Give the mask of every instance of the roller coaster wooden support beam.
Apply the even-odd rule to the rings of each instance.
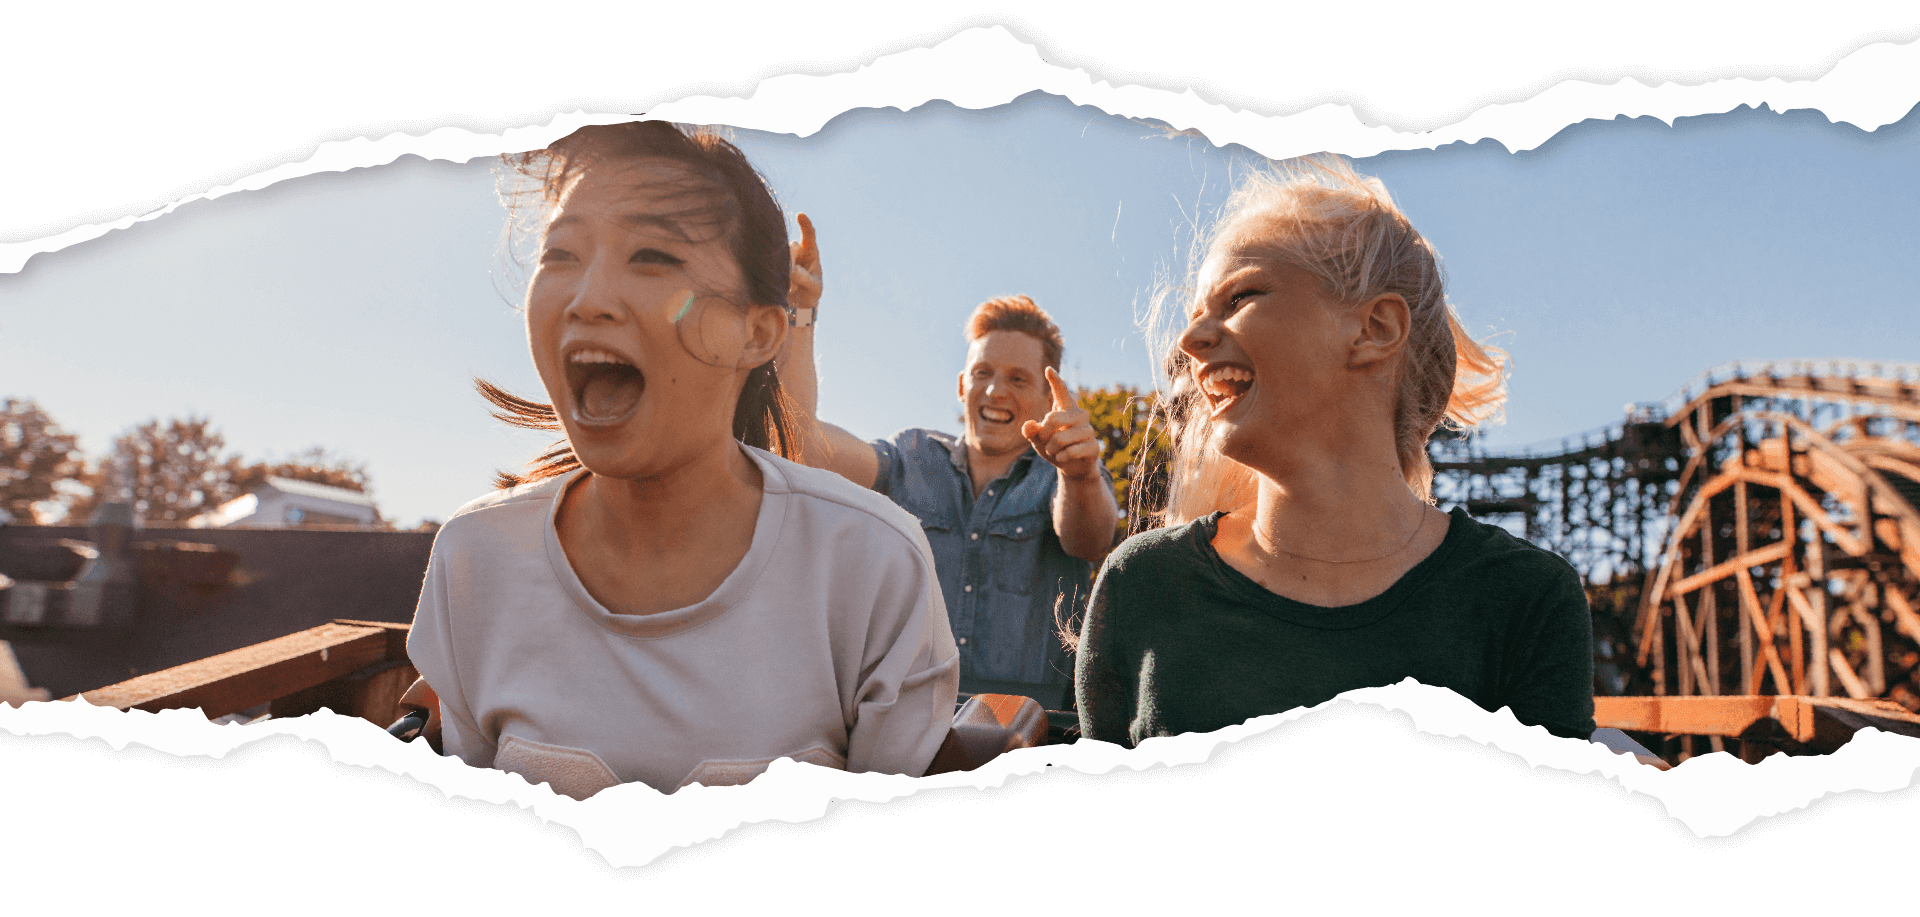
[[[1920,738],[1920,716],[1891,701],[1789,696],[1671,696],[1663,697],[1596,697],[1596,726],[1652,735],[1699,736],[1740,741],[1741,756],[1752,763],[1774,750],[1795,754],[1831,753],[1849,741],[1860,728],[1876,728],[1886,732]]]
[[[1909,707],[1920,707],[1920,615],[1914,614],[1920,571],[1920,387],[1903,379],[1840,379],[1810,376],[1732,380],[1714,385],[1669,419],[1689,454],[1672,501],[1661,564],[1650,573],[1635,626],[1638,662],[1653,669],[1655,694],[1717,696],[1729,685],[1719,665],[1730,651],[1740,660],[1734,690],[1755,695],[1770,685],[1776,694],[1845,695],[1859,701],[1891,693]],[[1813,418],[1841,416],[1817,430]],[[1847,405],[1814,404],[1811,399],[1838,399]]]
[[[1728,396],[1774,399],[1793,397],[1844,401],[1872,406],[1890,416],[1920,423],[1920,384],[1896,379],[1806,376],[1771,376],[1727,381],[1713,386],[1691,400],[1677,412],[1676,416],[1694,413],[1704,404]]]

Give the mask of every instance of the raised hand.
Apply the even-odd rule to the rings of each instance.
[[[823,290],[823,283],[818,245],[813,225],[807,214],[801,213],[796,217],[801,231],[801,240],[790,242],[790,258],[791,262],[788,297],[790,305],[796,309],[817,309]]]
[[[1021,431],[1041,457],[1056,467],[1064,479],[1078,480],[1098,475],[1102,446],[1090,423],[1090,415],[1078,406],[1067,387],[1053,368],[1044,370],[1053,401],[1052,410],[1041,421],[1027,421]]]

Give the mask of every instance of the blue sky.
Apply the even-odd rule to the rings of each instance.
[[[383,513],[403,524],[445,516],[486,489],[493,469],[520,465],[545,437],[496,425],[469,386],[474,374],[529,395],[540,395],[500,256],[504,214],[494,196],[491,161],[458,164],[407,159],[390,166],[308,177],[196,204],[68,250],[35,257],[19,275],[0,275],[0,395],[34,399],[96,455],[120,432],[148,418],[207,414],[247,458],[274,458],[317,444],[367,464]],[[1368,157],[1355,165],[1381,179],[1445,259],[1455,304],[1468,328],[1510,350],[1516,363],[1506,423],[1487,432],[1494,447],[1554,439],[1617,421],[1626,402],[1658,400],[1718,361],[1806,357],[1920,361],[1920,299],[1910,280],[1920,241],[1920,117],[1867,133],[1812,112],[1741,111],[1664,123],[1648,119],[1575,124],[1538,150],[1511,155],[1495,142]],[[1150,384],[1152,360],[1134,324],[1158,272],[1182,272],[1193,215],[1206,214],[1255,155],[1035,94],[998,109],[971,112],[946,105],[848,112],[810,139],[741,131],[737,137],[790,211],[807,211],[819,225],[827,282],[819,341],[822,416],[870,438],[907,426],[957,428],[953,380],[965,354],[959,325],[982,298],[1025,292],[1054,314],[1066,335],[1068,379],[1083,384]]]

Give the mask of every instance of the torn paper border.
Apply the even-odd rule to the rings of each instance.
[[[1267,716],[1208,734],[1149,739],[1136,751],[1101,742],[1022,749],[1002,755],[975,771],[920,778],[847,772],[782,760],[746,786],[685,788],[667,795],[641,784],[623,784],[581,802],[511,773],[469,766],[433,753],[422,743],[399,743],[373,724],[328,712],[245,725],[209,723],[195,711],[127,712],[81,703],[30,703],[3,715],[0,727],[15,736],[71,736],[99,750],[135,747],[173,756],[227,761],[252,757],[251,746],[272,746],[287,738],[317,744],[336,765],[383,770],[437,787],[448,796],[525,809],[541,820],[576,832],[585,846],[616,868],[645,866],[761,822],[800,824],[819,819],[844,802],[880,803],[957,788],[997,789],[1059,770],[1089,775],[1203,766],[1237,743],[1296,745],[1297,721],[1329,728],[1359,706],[1402,715],[1390,718],[1369,714],[1374,740],[1389,742],[1412,731],[1495,750],[1515,764],[1604,778],[1620,796],[1645,796],[1683,829],[1700,838],[1724,838],[1769,817],[1806,808],[1831,793],[1855,789],[1880,793],[1906,788],[1920,769],[1920,741],[1867,729],[1838,751],[1825,756],[1773,756],[1753,767],[1729,755],[1707,755],[1665,772],[1591,742],[1568,741],[1517,722],[1508,710],[1491,714],[1453,692],[1407,679],[1395,685],[1351,691],[1321,705]],[[1337,761],[1350,756],[1335,745],[1313,752]],[[247,763],[209,764],[211,768],[246,768]]]
[[[1320,106],[1289,117],[1267,117],[1206,103],[1195,94],[1109,84],[1043,61],[1036,50],[998,27],[986,27],[828,77],[787,75],[762,81],[751,98],[687,98],[652,108],[645,117],[809,136],[842,112],[861,107],[916,107],[939,100],[970,109],[1003,106],[1030,92],[1043,92],[1123,117],[1142,117],[1277,158],[1329,150],[1356,156],[1494,139],[1513,152],[1537,148],[1559,131],[1593,118],[1658,117],[1664,121],[1745,107],[1821,110],[1832,122],[1873,130],[1903,118],[1920,99],[1920,43],[1862,47],[1817,81],[1728,79],[1695,86],[1562,82],[1525,102],[1485,107],[1445,129],[1411,132],[1361,125],[1347,106]],[[325,743],[337,762],[389,769],[470,799],[514,803],[573,829],[613,865],[638,865],[754,821],[813,821],[837,798],[883,802],[929,787],[1000,787],[1009,778],[1061,764],[1086,773],[1205,762],[1222,742],[1237,742],[1312,712],[1296,709],[1205,735],[1151,739],[1130,750],[1102,742],[1020,749],[976,771],[921,778],[852,774],[782,761],[745,787],[695,787],[664,795],[644,785],[622,785],[581,803],[503,772],[475,768],[391,738],[366,721],[324,714],[245,725],[214,725],[190,710],[148,714],[58,702],[34,702],[16,709],[0,703],[0,728],[15,734],[95,736],[120,748],[133,741],[178,756],[219,756],[266,735],[292,735]],[[1493,744],[1533,765],[1601,775],[1663,801],[1669,813],[1699,836],[1727,836],[1757,818],[1799,808],[1831,792],[1904,788],[1920,762],[1920,741],[1867,730],[1829,756],[1775,756],[1756,766],[1716,753],[1663,772],[1589,742],[1559,740],[1506,714],[1489,714],[1454,693],[1409,682],[1341,697],[1408,713],[1422,732]],[[311,156],[139,215],[0,248],[0,270],[17,273],[36,253],[61,249],[170,212],[182,203],[268,186],[289,178],[391,163],[403,155],[460,161],[543,146],[583,126],[635,117],[564,112],[545,124],[486,135],[453,128],[324,144]]]
[[[829,77],[783,75],[760,81],[750,99],[695,96],[654,106],[644,117],[697,125],[721,125],[809,137],[845,110],[891,106],[906,112],[938,99],[971,110],[1005,105],[1030,92],[1043,92],[1120,117],[1142,117],[1201,134],[1219,146],[1237,144],[1276,160],[1327,151],[1358,158],[1396,150],[1428,150],[1449,144],[1496,140],[1511,152],[1535,149],[1572,125],[1595,119],[1654,116],[1671,126],[1675,119],[1762,106],[1779,111],[1814,108],[1831,121],[1874,131],[1900,120],[1920,99],[1920,44],[1870,44],[1842,59],[1818,81],[1727,79],[1690,86],[1668,82],[1655,87],[1625,76],[1610,86],[1566,80],[1523,102],[1485,107],[1443,129],[1408,132],[1362,125],[1351,107],[1328,103],[1281,118],[1208,103],[1197,94],[1095,81],[1086,71],[1047,64],[1037,49],[995,25],[967,30],[930,48],[913,48]],[[266,187],[289,178],[383,165],[406,155],[454,161],[541,148],[585,126],[633,120],[636,115],[599,115],[572,110],[545,123],[486,135],[446,126],[415,137],[395,132],[377,140],[333,140],[299,163],[287,163],[133,217],[82,226],[39,239],[0,245],[0,272],[19,272],[36,253],[59,250],[168,213],[183,203]]]

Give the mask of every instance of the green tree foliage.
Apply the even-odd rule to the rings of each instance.
[[[86,474],[85,458],[74,435],[66,433],[33,401],[9,398],[0,403],[0,508],[17,523],[32,524],[46,517],[65,494],[60,485],[67,482],[79,482]]]
[[[1081,388],[1074,393],[1079,406],[1090,414],[1090,422],[1104,447],[1104,462],[1113,479],[1116,500],[1122,511],[1118,533],[1124,537],[1150,526],[1166,501],[1167,467],[1170,450],[1164,420],[1154,416],[1158,409],[1157,395],[1128,386]]]

